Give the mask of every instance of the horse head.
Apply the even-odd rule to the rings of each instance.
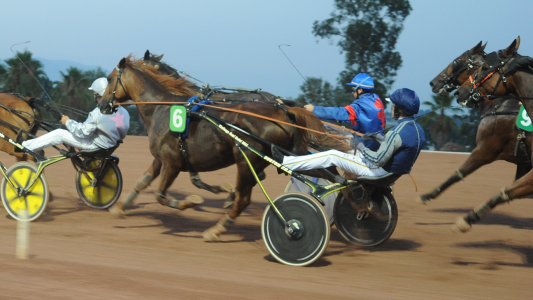
[[[464,107],[473,107],[483,100],[489,100],[494,96],[511,95],[509,96],[520,97],[518,90],[513,77],[512,71],[509,67],[509,62],[517,55],[517,51],[520,43],[520,38],[518,37],[506,48],[497,52],[493,52],[486,55],[484,64],[473,70],[473,75],[460,86],[454,94],[459,104]]]
[[[486,42],[483,46],[481,41],[471,49],[466,51],[454,60],[441,72],[432,80],[430,81],[430,85],[434,93],[438,93],[442,96],[448,96],[450,92],[467,80],[472,73],[474,68],[482,65],[484,61]]]

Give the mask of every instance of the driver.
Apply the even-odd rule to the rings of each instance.
[[[34,139],[22,142],[22,145],[32,151],[38,151],[53,145],[64,144],[83,150],[107,149],[116,146],[119,140],[123,140],[126,136],[130,125],[130,116],[126,109],[120,106],[115,113],[108,115],[103,115],[97,107],[91,112],[85,122],[81,123],[71,119],[67,116],[63,115],[60,122],[68,129],[57,129]],[[96,104],[100,101],[107,87],[107,78],[103,77],[95,80],[89,89],[93,91]],[[17,136],[17,142],[20,144],[22,136]],[[15,152],[22,152],[22,149],[15,147]]]
[[[363,140],[371,139],[380,143],[380,147],[375,152],[368,148],[358,139],[354,139],[355,146],[361,152],[361,156],[354,156],[336,150],[332,150],[303,156],[283,156],[276,147],[272,144],[272,154],[275,160],[292,170],[308,170],[335,166],[346,172],[362,176],[380,177],[388,173],[401,174],[409,174],[425,142],[425,135],[421,126],[414,120],[414,116],[419,110],[420,100],[414,91],[404,88],[394,91],[390,98],[393,104],[391,109],[393,118],[398,120],[398,124],[389,131],[384,137],[378,133],[364,134]]]
[[[346,84],[352,88],[352,94],[355,99],[353,103],[344,107],[329,107],[315,106],[308,104],[304,106],[305,109],[312,112],[321,119],[325,119],[334,120],[342,122],[351,122],[353,130],[364,134],[380,132],[382,134],[385,127],[385,116],[384,107],[378,95],[373,93],[374,87],[374,81],[367,73],[360,73],[355,76],[351,82]],[[378,149],[380,144],[373,140],[367,140],[362,142],[366,147],[374,151]],[[354,139],[360,139],[357,135]]]

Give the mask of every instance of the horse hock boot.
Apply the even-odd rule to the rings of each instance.
[[[233,225],[235,221],[235,219],[231,218],[228,214],[224,214],[226,215],[214,226],[208,229],[202,233],[203,238],[207,241],[217,241],[220,239],[219,235],[226,232]]]

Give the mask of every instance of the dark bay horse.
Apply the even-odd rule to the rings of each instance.
[[[37,133],[42,120],[42,115],[37,103],[42,100],[36,98],[28,97],[18,94],[4,93],[0,93],[0,131],[11,139],[15,140],[18,132],[19,128],[34,135]],[[0,150],[15,157],[17,161],[36,160],[31,156],[28,157],[25,153],[18,152],[14,152],[14,146],[5,140],[0,138]]]
[[[516,164],[517,168],[515,179],[520,178],[532,169],[531,162],[531,146],[532,136],[519,129],[515,125],[520,106],[520,102],[516,99],[505,99],[501,98],[493,101],[482,101],[477,105],[480,110],[481,119],[476,136],[476,146],[468,158],[446,181],[429,192],[420,196],[416,201],[426,204],[432,199],[436,198],[452,185],[461,180],[481,167],[497,160],[504,160]],[[473,72],[485,63],[485,45],[481,42],[458,57],[430,82],[433,92],[446,96],[457,87],[468,81]]]
[[[198,172],[212,171],[236,164],[238,170],[235,199],[232,209],[214,226],[203,232],[203,237],[207,240],[215,240],[230,227],[243,210],[249,205],[252,188],[256,183],[245,159],[235,144],[234,140],[203,118],[193,117],[189,125],[189,137],[185,139],[183,147],[187,150],[190,165]],[[108,77],[109,84],[99,105],[102,112],[108,113],[115,101],[121,102],[131,99],[135,102],[183,102],[196,93],[191,88],[193,84],[183,78],[177,79],[161,74],[154,68],[140,61],[136,61],[128,57],[121,60],[117,67]],[[179,141],[169,130],[170,107],[166,105],[137,105],[148,130],[150,150],[155,160],[137,184],[136,191],[142,190],[155,178],[161,175],[161,179],[156,196],[157,202],[174,208],[183,209],[199,204],[198,197],[188,197],[181,201],[166,197],[166,191],[181,171],[189,171],[186,163],[181,155]],[[290,126],[276,123],[253,116],[226,111],[210,107],[204,107],[200,111],[206,111],[259,137],[299,155],[307,153],[307,147],[310,140],[321,143],[326,147],[347,151],[344,145],[324,135],[319,135]],[[278,107],[263,102],[245,102],[220,105],[220,107],[255,113],[287,122],[291,122],[304,127],[325,132],[322,122],[313,114],[301,108],[287,108],[290,116]],[[246,151],[251,164],[258,173],[270,164],[260,157]],[[270,153],[270,146],[256,141],[239,133],[235,133],[261,152]],[[131,202],[120,201],[112,209],[121,213]],[[320,174],[326,178],[332,180],[331,176]]]
[[[517,52],[520,43],[520,39],[518,38],[512,42],[510,46],[498,53],[494,53],[488,54],[485,65],[477,69],[472,79],[464,83],[454,94],[460,104],[467,107],[471,107],[481,101],[493,99],[495,97],[501,97],[505,99],[519,99],[523,104],[529,116],[533,116],[533,58],[519,56]],[[527,174],[515,181],[512,185],[505,187],[498,193],[494,195],[491,199],[475,208],[464,217],[459,217],[454,226],[453,229],[459,232],[465,232],[471,230],[471,225],[477,222],[487,213],[493,209],[498,205],[533,193],[533,171],[530,170]]]

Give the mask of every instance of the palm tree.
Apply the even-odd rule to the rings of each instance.
[[[419,122],[422,127],[429,129],[430,139],[434,142],[436,151],[437,150],[441,149],[444,144],[448,142],[453,132],[458,127],[454,119],[461,117],[454,113],[451,117],[445,113],[446,111],[457,112],[462,112],[462,109],[458,107],[450,107],[454,98],[450,96],[446,97],[438,95],[433,95],[432,97],[434,102],[426,101],[422,103],[431,107],[431,112],[419,119]],[[440,110],[440,113],[436,112]]]
[[[7,70],[3,72],[0,71],[0,81],[3,85],[3,90],[6,91],[19,93],[31,96],[38,96],[42,94],[42,90],[37,81],[35,80],[41,81],[47,77],[43,70],[41,62],[32,58],[32,53],[26,50],[23,52],[17,52],[17,55],[13,58],[5,60],[8,66]]]

